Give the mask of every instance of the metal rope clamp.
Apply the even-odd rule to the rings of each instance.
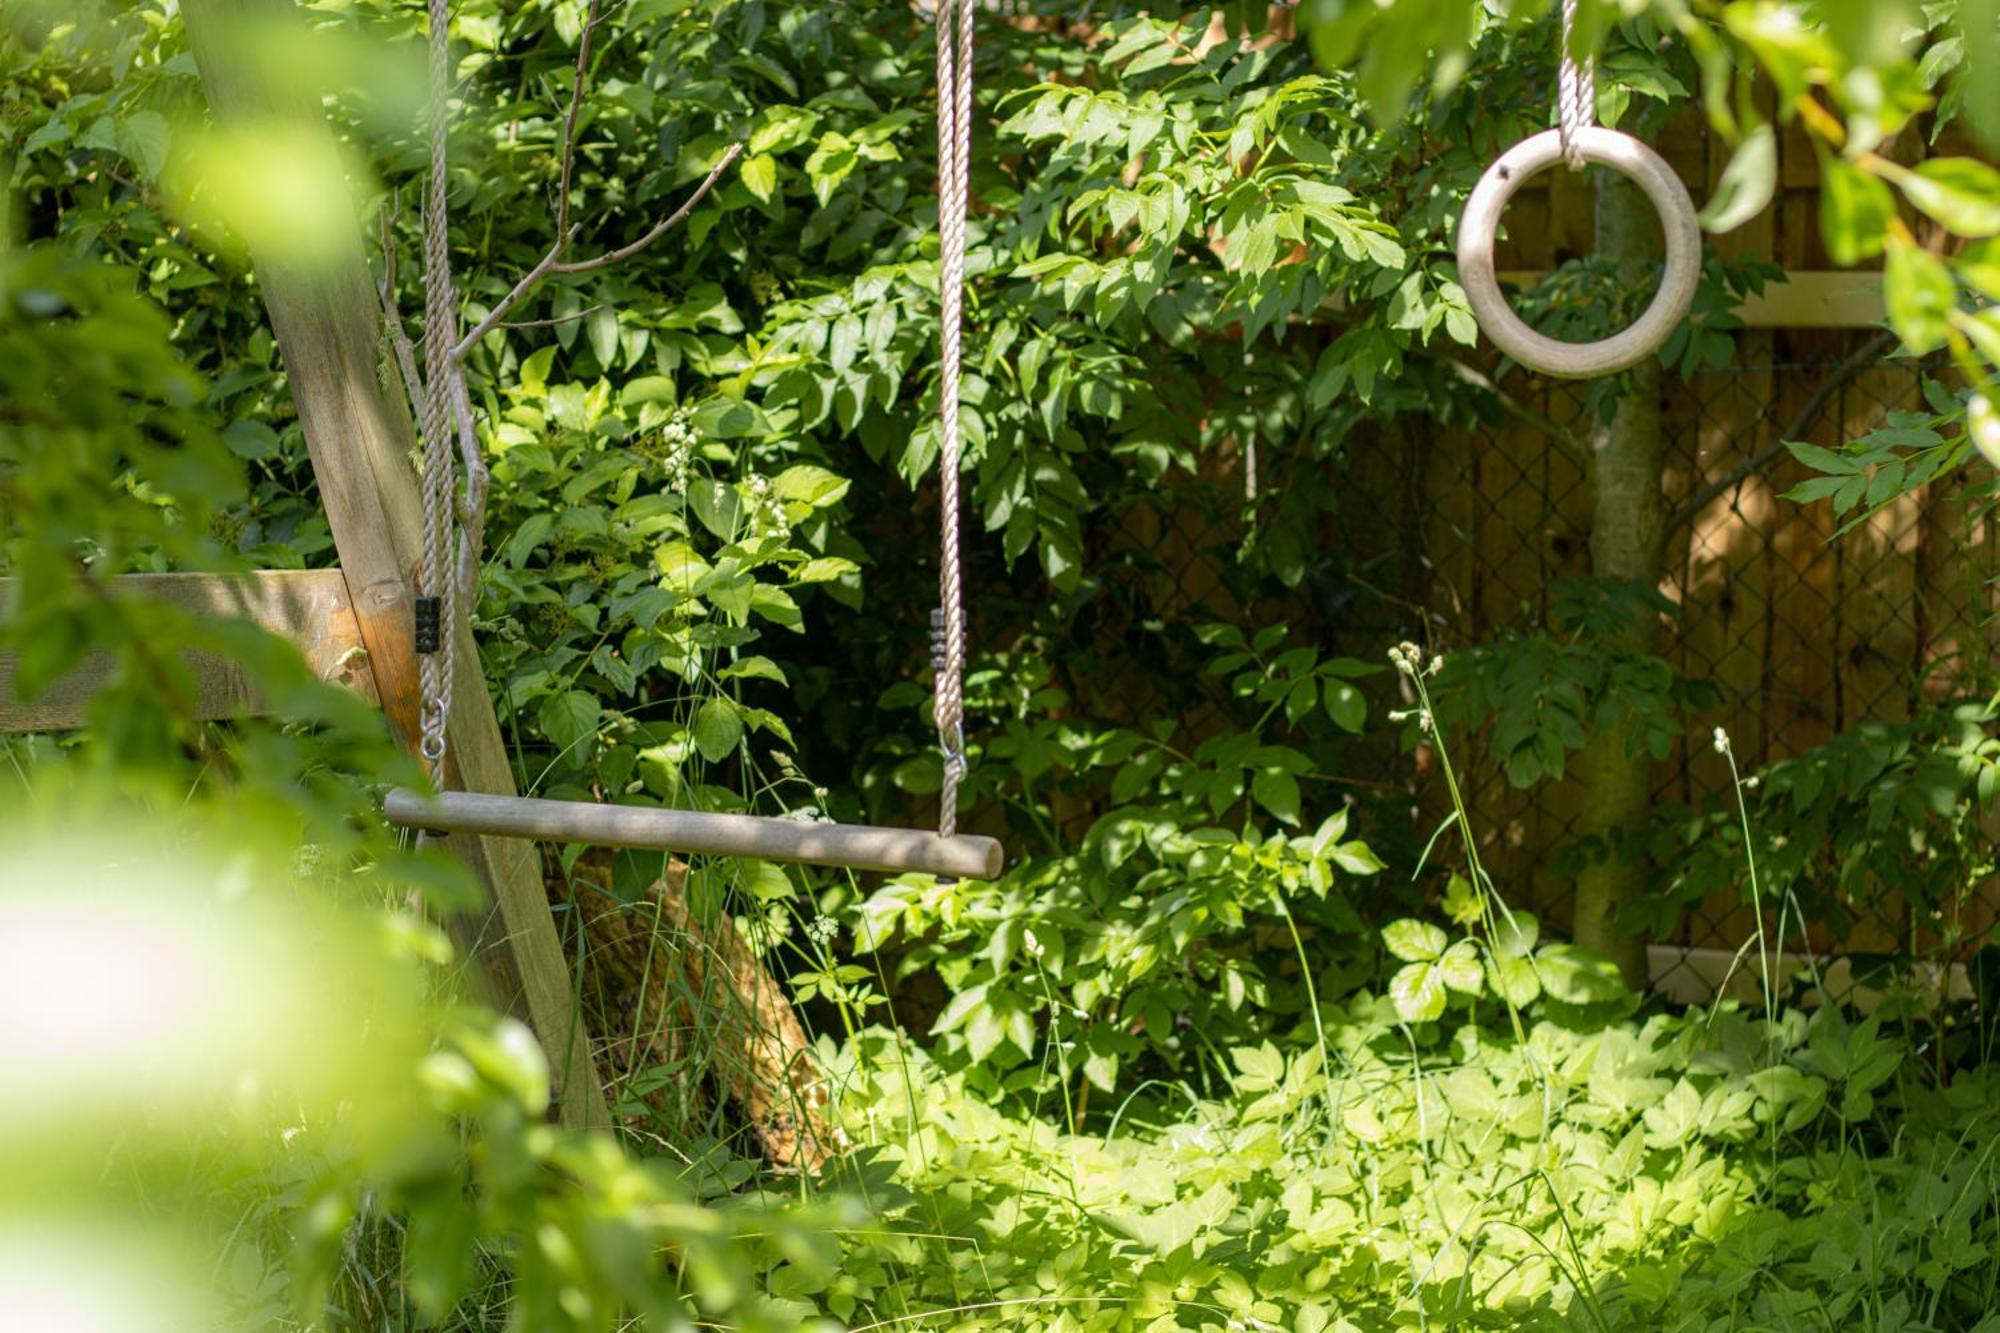
[[[1583,160],[1616,170],[1638,185],[1652,202],[1661,220],[1665,255],[1659,287],[1647,309],[1629,327],[1610,337],[1590,343],[1568,343],[1534,331],[1512,310],[1501,291],[1493,262],[1498,225],[1506,204],[1525,181],[1564,158],[1563,132],[1554,128],[1534,135],[1508,149],[1486,170],[1469,197],[1460,221],[1457,249],[1460,282],[1479,325],[1495,345],[1516,362],[1532,370],[1560,378],[1587,378],[1612,374],[1637,364],[1660,349],[1687,315],[1701,275],[1701,235],[1695,208],[1684,185],[1664,160],[1646,144],[1623,132],[1593,125],[1572,131],[1571,146]]]

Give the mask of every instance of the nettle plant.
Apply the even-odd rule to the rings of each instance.
[[[1107,796],[1072,851],[1024,861],[990,885],[898,879],[854,907],[857,946],[875,952],[898,942],[897,973],[935,972],[954,996],[934,1024],[942,1050],[1000,1076],[1041,1054],[1044,1033],[1053,1041],[1060,1074],[1074,1070],[1107,1093],[1134,1062],[1184,1067],[1214,1056],[1231,1033],[1259,1034],[1308,1014],[1315,975],[1358,960],[1365,931],[1349,887],[1382,868],[1372,851],[1351,833],[1345,806],[1307,826],[1312,790],[1325,776],[1308,752],[1283,741],[1330,727],[1349,734],[1362,728],[1366,706],[1353,682],[1377,668],[1288,643],[1286,626],[1274,626],[1248,637],[1231,625],[1212,625],[1199,638],[1216,649],[1208,670],[1257,711],[1244,730],[1225,729],[1184,750],[1164,723],[1155,733],[1049,718],[1064,702],[1042,663],[1036,676],[1000,675],[982,681],[984,705],[997,711],[1008,691],[1014,716],[996,728],[979,781],[1001,799],[1020,789],[1061,810],[1068,792]],[[934,761],[914,755],[897,769],[897,779],[922,791],[935,783]],[[1009,1080],[1011,1086],[1037,1086],[1047,1065]]]

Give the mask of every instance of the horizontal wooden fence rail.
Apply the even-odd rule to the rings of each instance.
[[[1886,318],[1881,272],[1868,270],[1798,270],[1767,283],[1761,292],[1745,295],[1733,310],[1746,329],[1850,330],[1881,326]],[[1503,270],[1497,275],[1504,288],[1526,291],[1548,276],[1544,270]],[[1333,293],[1322,303],[1321,311],[1335,314],[1346,309],[1345,294]]]
[[[110,581],[113,595],[159,601],[189,614],[245,619],[296,644],[317,676],[347,685],[374,703],[374,682],[365,662],[360,631],[341,571],[336,569],[225,574],[178,573],[128,575]],[[107,683],[115,666],[110,656],[97,652],[30,701],[20,700],[15,691],[16,665],[12,654],[0,654],[0,734],[69,731],[84,726],[91,697]],[[186,662],[196,681],[195,716],[202,721],[260,714],[263,705],[232,663],[208,654],[192,653]],[[13,580],[0,579],[0,610],[11,604]]]
[[[1789,272],[1765,285],[1761,292],[1746,295],[1734,311],[1748,329],[1779,328],[1837,330],[1875,327],[1883,323],[1886,315],[1881,272],[1867,270],[1803,270]],[[1539,272],[1513,271],[1499,274],[1502,284],[1527,289],[1548,275]]]

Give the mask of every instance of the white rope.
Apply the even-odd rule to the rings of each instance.
[[[941,343],[940,406],[940,627],[936,645],[934,713],[944,762],[939,836],[954,836],[959,787],[967,771],[963,722],[963,680],[965,661],[965,616],[960,558],[960,490],[961,440],[959,417],[972,98],[973,6],[970,0],[939,0],[936,15],[938,114]]]
[[[434,782],[442,787],[454,675],[458,592],[465,570],[465,550],[454,550],[458,516],[455,507],[454,439],[460,404],[454,400],[453,350],[456,340],[456,303],[449,261],[447,196],[449,65],[449,0],[428,0],[430,69],[429,175],[424,216],[424,382],[422,388],[422,546],[417,595],[438,599],[439,650],[421,655],[422,708],[420,750],[430,764]]]
[[[1558,101],[1559,126],[1564,160],[1572,171],[1581,171],[1587,163],[1577,142],[1580,132],[1596,123],[1596,89],[1594,56],[1587,56],[1581,65],[1571,58],[1571,44],[1580,0],[1562,0],[1560,14]]]

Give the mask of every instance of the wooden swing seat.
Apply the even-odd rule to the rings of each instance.
[[[400,787],[387,794],[384,811],[390,823],[406,828],[798,863],[892,873],[912,871],[948,878],[987,880],[999,876],[1005,861],[1000,842],[977,834],[946,837],[920,830],[803,821],[791,819],[447,791],[431,797]]]

